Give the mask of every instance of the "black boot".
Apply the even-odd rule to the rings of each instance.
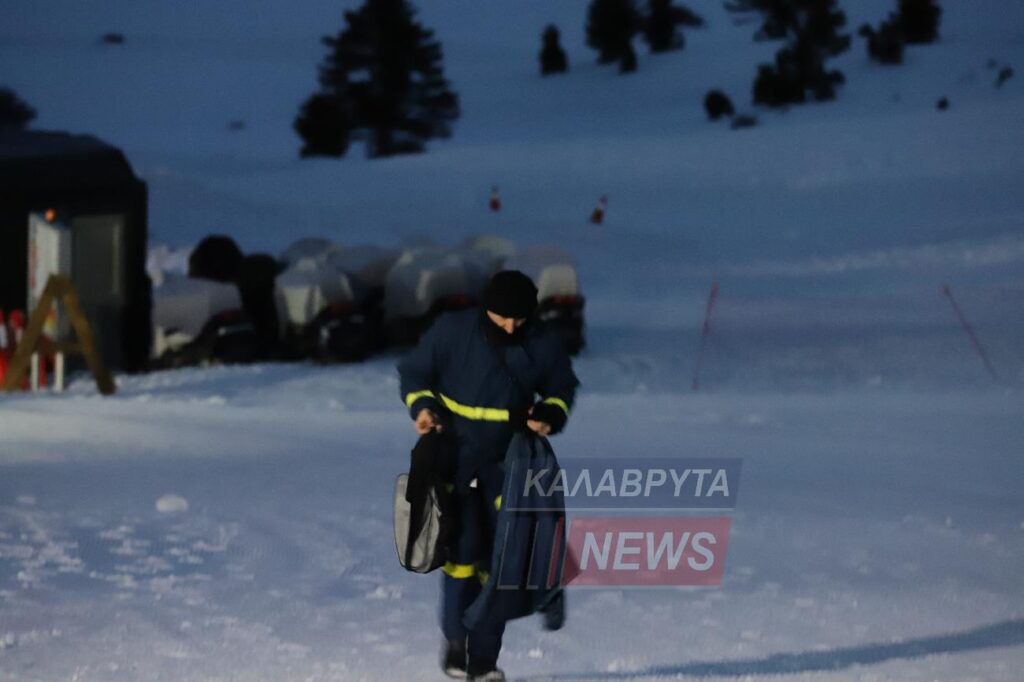
[[[482,665],[471,661],[468,667],[469,680],[477,682],[505,682],[506,678],[503,671],[490,663]]]
[[[446,640],[442,648],[441,661],[441,667],[443,672],[449,677],[457,679],[467,679],[467,652],[466,643],[463,638],[462,640]]]
[[[470,631],[467,640],[468,662],[468,679],[483,682],[502,682],[506,679],[503,672],[497,668],[497,660],[500,654],[501,644],[501,633],[504,629],[503,625],[500,632],[486,632]]]
[[[541,610],[543,621],[544,630],[553,631],[559,630],[564,626],[566,618],[566,602],[564,590],[559,590],[556,594]]]

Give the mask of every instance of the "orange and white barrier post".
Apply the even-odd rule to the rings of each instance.
[[[30,389],[34,392],[39,390],[40,386],[40,354],[36,352],[31,354],[30,369],[30,376],[29,383]]]
[[[59,351],[54,355],[54,378],[53,387],[56,392],[63,392],[64,388],[64,353]]]

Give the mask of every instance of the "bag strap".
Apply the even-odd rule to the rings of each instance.
[[[517,392],[524,400],[525,405],[533,404],[532,393],[526,391],[515,372],[509,367],[505,354],[507,347],[496,347],[487,341],[498,364],[509,378],[515,387]],[[532,364],[532,358],[526,348],[525,343],[520,347],[526,356],[528,361]]]

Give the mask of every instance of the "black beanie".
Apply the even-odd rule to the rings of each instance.
[[[489,282],[485,290],[483,298],[484,308],[500,316],[508,318],[527,318],[532,314],[537,305],[537,289],[529,277],[521,272],[514,270],[504,270],[494,275]]]

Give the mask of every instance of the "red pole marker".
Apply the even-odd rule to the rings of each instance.
[[[501,203],[498,185],[493,185],[489,201],[489,207],[492,212],[499,212],[501,209]]]
[[[12,357],[21,341],[23,336],[25,323],[24,312],[16,309],[11,311],[8,318],[8,338],[10,353]],[[26,390],[30,387],[27,375],[22,382],[22,389]]]
[[[8,364],[9,348],[6,323],[3,310],[0,308],[0,382],[2,382],[7,370]]]
[[[593,224],[598,225],[602,224],[606,210],[608,200],[606,196],[602,196],[590,217],[590,222]]]
[[[955,313],[968,336],[975,350],[983,362],[987,370],[994,380],[998,380],[998,376],[991,364],[985,349],[957,303],[948,284],[944,284],[941,288],[941,293],[948,297]]]
[[[699,376],[703,361],[706,342],[711,330],[711,317],[714,304],[717,297],[718,289],[717,283],[713,281],[711,285],[707,302],[706,307],[701,335],[699,343],[697,358],[693,374],[692,390],[697,391],[699,387]]]
[[[12,310],[9,316],[9,325],[11,337],[9,340],[12,343],[11,348],[12,354],[20,342],[24,331],[24,313],[20,310]]]

